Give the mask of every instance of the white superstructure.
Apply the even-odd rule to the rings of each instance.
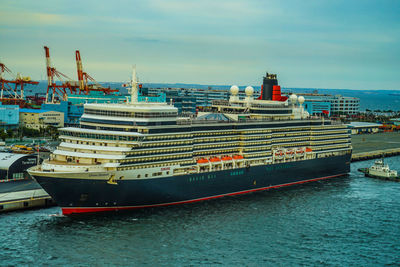
[[[134,68],[131,83],[131,99],[122,104],[85,104],[80,127],[69,127],[59,129],[61,144],[42,165],[33,170],[38,175],[51,175],[55,177],[94,177],[103,176],[112,183],[115,179],[141,179],[204,172],[212,172],[227,169],[241,168],[245,166],[264,165],[342,155],[352,153],[348,128],[341,124],[310,117],[303,107],[304,98],[293,95],[286,101],[259,100],[253,98],[254,88],[246,87],[246,98],[239,99],[237,86],[232,86],[230,100],[218,100],[205,112],[199,113],[197,118],[178,118],[178,109],[167,103],[137,102],[137,85],[136,72]]]

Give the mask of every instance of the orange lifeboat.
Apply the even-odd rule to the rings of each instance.
[[[217,163],[221,161],[221,159],[217,157],[213,157],[208,160],[213,163]]]
[[[202,158],[200,159],[196,161],[198,162],[196,163],[201,164],[205,164],[210,162],[206,159],[204,158]]]
[[[241,155],[234,155],[233,158],[235,160],[242,160],[243,158],[243,156]]]
[[[306,152],[312,152],[312,149],[308,147],[306,148]]]
[[[232,157],[228,156],[224,156],[220,158],[224,161],[231,161],[232,159]]]

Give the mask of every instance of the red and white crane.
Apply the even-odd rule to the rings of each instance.
[[[24,84],[30,84],[36,85],[39,83],[35,81],[31,81],[30,77],[23,77],[19,72],[16,76],[12,72],[5,64],[0,62],[0,83],[1,87],[0,96],[0,101],[4,104],[13,104],[21,106],[19,107],[24,107],[26,102],[24,98]],[[5,73],[7,73],[14,78],[11,80],[3,78]]]
[[[48,85],[46,95],[46,102],[55,103],[56,100],[67,100],[67,92],[76,93],[79,88],[78,83],[70,78],[66,75],[60,72],[54,67],[51,66],[50,55],[48,46],[44,46],[45,53],[46,59],[46,64],[48,81]],[[49,91],[51,94],[51,99],[49,102]],[[55,81],[55,78],[58,78],[58,82]]]
[[[118,92],[118,90],[116,89],[112,89],[109,87],[104,87],[98,83],[95,79],[85,72],[83,70],[82,62],[79,50],[76,50],[75,55],[76,56],[77,70],[79,85],[79,93],[87,94],[91,91],[99,91],[103,92],[107,94],[114,92]],[[88,82],[90,81],[91,83]]]

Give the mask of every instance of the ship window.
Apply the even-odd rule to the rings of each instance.
[[[142,176],[139,174],[138,173],[137,178],[140,178]]]

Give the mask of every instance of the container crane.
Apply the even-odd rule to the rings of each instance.
[[[19,107],[24,107],[26,103],[24,96],[24,85],[27,84],[37,85],[39,82],[35,81],[31,81],[30,77],[25,77],[18,73],[15,76],[12,72],[5,64],[0,62],[0,83],[1,87],[0,98],[0,102],[4,104],[13,104],[21,106]],[[4,75],[6,72],[13,77],[13,80],[4,79]]]
[[[49,101],[49,92],[53,93],[52,94],[51,103],[55,103],[56,97],[63,100],[67,100],[67,92],[76,93],[79,88],[78,82],[73,80],[66,75],[60,72],[54,67],[51,66],[49,48],[46,46],[44,46],[46,61],[48,84],[46,95],[46,103],[50,102]],[[59,82],[57,84],[54,78],[58,78]]]
[[[109,94],[113,92],[118,92],[118,90],[116,89],[112,89],[109,87],[104,87],[98,83],[95,79],[85,72],[83,70],[82,62],[79,50],[76,50],[75,54],[76,56],[77,70],[79,85],[79,94],[89,94],[90,91],[98,91],[102,92],[106,94]],[[90,85],[88,81],[92,82]]]

